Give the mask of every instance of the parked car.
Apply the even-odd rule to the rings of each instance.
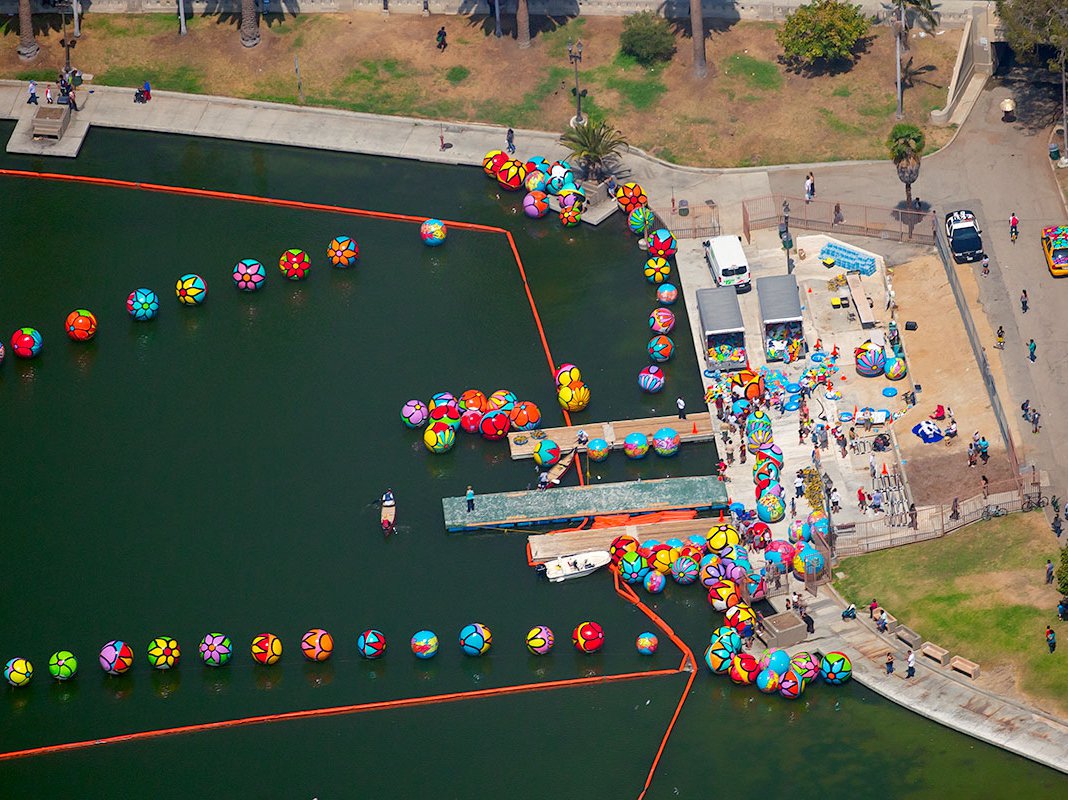
[[[954,259],[959,263],[965,263],[977,261],[984,257],[981,234],[975,214],[967,210],[959,210],[948,214],[945,218],[946,232]]]
[[[1068,275],[1068,226],[1051,226],[1043,229],[1041,241],[1050,274],[1056,277]]]

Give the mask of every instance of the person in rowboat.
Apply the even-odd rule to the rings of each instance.
[[[381,505],[384,507],[391,507],[396,505],[394,496],[391,488],[387,488],[381,499]]]

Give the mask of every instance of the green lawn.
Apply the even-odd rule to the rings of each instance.
[[[1068,664],[1064,646],[1051,656],[1044,642],[1045,625],[1052,623],[1062,641],[1068,636],[1068,625],[1056,621],[1057,592],[1044,583],[1044,567],[1047,557],[1057,563],[1057,545],[1042,514],[1015,514],[970,526],[955,534],[941,539],[842,560],[836,572],[835,588],[861,610],[875,597],[901,622],[928,639],[983,665],[983,682],[999,691],[1016,689],[1044,707],[1068,713]]]

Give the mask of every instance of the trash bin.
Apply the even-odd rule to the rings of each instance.
[[[1059,146],[1057,143],[1049,143],[1049,156],[1051,160],[1055,162],[1059,160],[1061,156]]]

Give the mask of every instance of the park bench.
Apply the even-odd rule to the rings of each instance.
[[[949,665],[951,669],[962,673],[973,679],[977,678],[980,674],[980,666],[979,664],[959,656],[953,656],[950,660]]]
[[[899,626],[897,619],[888,611],[880,607],[881,608],[876,609],[875,616],[875,621],[878,621],[883,611],[886,611],[887,617],[887,624],[886,633],[892,634],[895,633]]]
[[[920,648],[920,652],[925,656],[937,662],[942,666],[947,666],[950,661],[950,656],[949,651],[930,642],[924,642]]]
[[[895,632],[895,636],[914,650],[919,649],[922,643],[922,637],[917,633],[911,629],[902,625],[898,625]]]

